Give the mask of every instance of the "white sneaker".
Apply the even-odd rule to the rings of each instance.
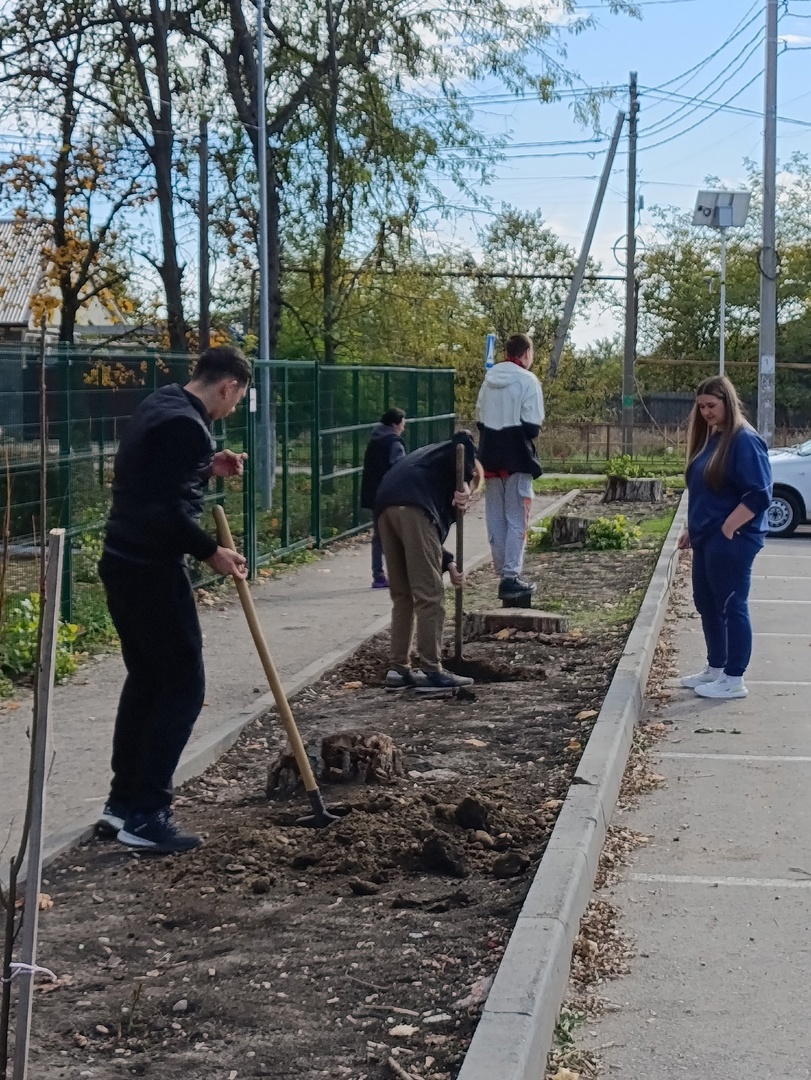
[[[680,685],[685,688],[694,689],[699,686],[704,684],[713,682],[720,678],[724,675],[724,669],[706,666],[703,671],[690,675],[685,676],[680,679]]]
[[[721,700],[745,698],[748,696],[748,689],[744,686],[742,678],[723,675],[714,681],[701,684],[695,687],[695,693],[704,698]]]

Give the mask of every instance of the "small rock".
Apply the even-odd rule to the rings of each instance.
[[[109,1028],[103,1025],[99,1024],[100,1025],[96,1025],[95,1030],[98,1034],[105,1036],[109,1035]]]
[[[451,1020],[452,1018],[448,1013],[438,1013],[423,1018],[423,1023],[428,1024],[440,1024]]]
[[[456,822],[463,828],[475,831],[486,831],[488,824],[488,809],[479,801],[469,796],[461,801],[456,808],[455,813]]]
[[[264,895],[269,891],[270,887],[269,879],[265,877],[256,877],[251,883],[251,889],[253,894],[258,895]]]
[[[181,999],[173,1004],[172,1009],[173,1013],[178,1014],[182,1014],[188,1011],[188,999]]]
[[[493,837],[488,832],[481,830],[476,830],[472,836],[473,841],[480,843],[484,848],[489,849],[493,848],[494,844]]]
[[[467,876],[467,870],[456,854],[449,850],[445,843],[437,836],[432,836],[425,840],[422,850],[423,859],[428,869],[454,877],[462,878]]]
[[[519,875],[529,867],[531,861],[527,855],[519,851],[511,851],[497,858],[493,864],[492,871],[493,875],[499,879],[505,879]]]
[[[380,891],[380,886],[371,881],[365,881],[361,878],[349,878],[349,887],[356,896],[376,896]]]

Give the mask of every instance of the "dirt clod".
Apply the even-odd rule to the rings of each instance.
[[[456,806],[454,814],[456,821],[462,829],[486,832],[488,828],[489,812],[487,807],[477,799],[467,796]]]

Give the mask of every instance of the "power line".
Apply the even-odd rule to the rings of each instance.
[[[662,89],[682,80],[703,68],[717,56],[754,22],[761,17],[761,7],[760,0],[755,0],[743,17],[724,42],[694,66],[666,81],[659,85],[656,89]],[[755,14],[749,17],[753,10]]]
[[[715,109],[686,128],[664,139],[644,147],[641,149],[648,151],[674,141],[693,130],[704,123],[723,109],[743,93],[761,77],[762,72],[758,71],[752,78],[725,102],[720,105]]]
[[[756,34],[721,72],[697,92],[697,97],[711,90],[718,92],[740,73],[746,66],[761,46],[764,32],[761,27]],[[685,103],[681,104],[668,116],[659,121],[645,133],[647,137],[655,136],[688,118],[684,114],[690,107],[692,102],[689,98]],[[718,84],[718,82],[728,71],[729,75]],[[729,70],[740,60],[734,70]]]
[[[668,97],[679,99],[684,98],[684,100],[699,107],[722,108],[728,112],[739,115],[762,119],[762,111],[732,105],[726,106],[714,100],[706,100],[695,97],[688,98],[668,91]],[[806,127],[811,126],[811,122],[792,117],[777,116],[779,122]],[[641,87],[644,94],[655,92],[655,88]],[[799,97],[809,96],[807,93]]]

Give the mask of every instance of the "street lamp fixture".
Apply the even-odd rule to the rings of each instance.
[[[729,228],[740,228],[744,226],[747,218],[751,196],[751,192],[745,190],[733,191],[708,189],[699,191],[693,217],[693,224],[697,226],[705,226],[717,229],[720,235],[721,248],[720,295],[719,373],[723,375],[725,366],[726,275],[726,233]]]

